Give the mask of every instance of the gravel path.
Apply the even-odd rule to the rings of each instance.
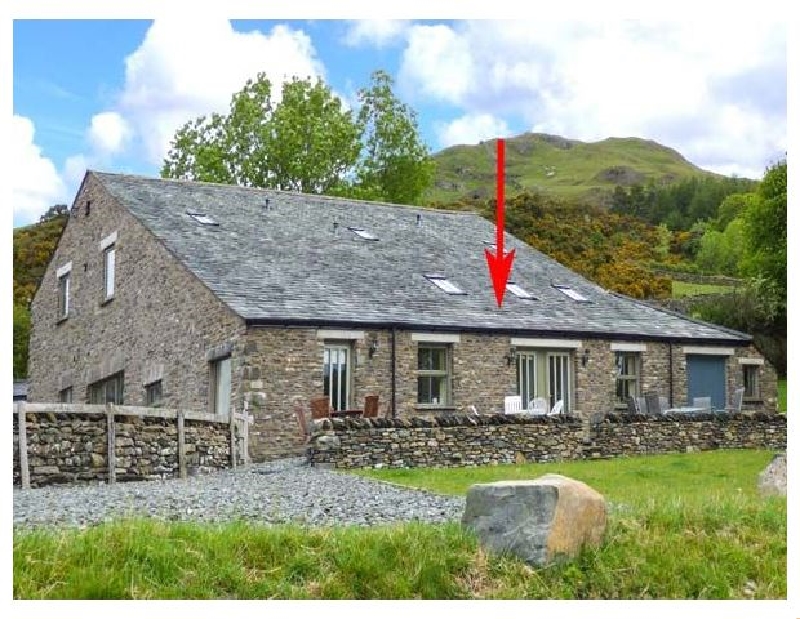
[[[464,508],[464,498],[443,496],[423,491],[412,490],[368,479],[307,466],[301,459],[291,459],[184,479],[119,483],[112,486],[93,486],[49,487],[27,490],[14,489],[14,525],[25,527],[52,526],[84,526],[128,515],[150,516],[171,520],[188,520],[217,522],[236,519],[272,524],[291,522],[326,526],[339,525],[367,525],[414,520],[440,522],[460,519]]]

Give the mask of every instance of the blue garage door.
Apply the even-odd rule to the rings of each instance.
[[[725,367],[726,357],[722,356],[698,355],[687,355],[688,397],[690,405],[695,397],[711,396],[712,408],[717,409],[723,409],[726,405],[725,389],[726,385],[725,376]]]

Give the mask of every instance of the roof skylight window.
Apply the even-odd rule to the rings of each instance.
[[[186,213],[196,221],[204,225],[215,226],[219,225],[214,219],[207,215],[202,213],[192,212],[188,212]]]
[[[361,238],[366,240],[375,241],[379,239],[371,233],[361,228],[349,226],[347,229],[351,231]]]
[[[516,283],[509,281],[506,286],[506,290],[507,290],[519,298],[524,299],[535,299],[535,297],[533,296]]]
[[[443,275],[430,274],[425,276],[428,280],[435,284],[440,289],[449,294],[460,295],[467,294]]]
[[[554,285],[554,287],[558,289],[567,296],[576,301],[583,302],[588,302],[588,299],[580,293],[571,287],[562,285]]]

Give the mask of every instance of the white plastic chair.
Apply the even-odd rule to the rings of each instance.
[[[727,407],[724,409],[720,409],[716,412],[721,413],[737,413],[741,412],[743,403],[743,399],[745,388],[737,388],[734,392],[732,400],[732,406]]]
[[[564,400],[558,400],[553,407],[548,416],[554,416],[562,414],[564,406]]]
[[[546,415],[548,412],[547,400],[543,397],[535,397],[530,403],[530,411],[532,415]]]
[[[521,396],[517,395],[518,396],[506,396],[504,404],[505,406],[505,414],[519,414],[522,409],[522,400]]]
[[[705,411],[711,411],[712,407],[710,395],[703,397],[693,397],[693,408],[701,408]]]

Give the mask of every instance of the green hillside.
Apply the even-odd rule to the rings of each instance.
[[[583,142],[545,134],[526,133],[506,140],[506,190],[509,196],[525,191],[544,192],[563,197],[584,197],[597,204],[606,204],[611,191],[618,185],[645,184],[651,180],[658,184],[665,184],[696,176],[715,176],[689,162],[676,151],[652,141],[636,138],[610,138],[597,142]],[[448,148],[436,154],[437,169],[434,186],[427,195],[431,202],[450,202],[467,197],[484,198],[494,196],[496,179],[496,140],[491,140],[475,145],[459,145]]]

